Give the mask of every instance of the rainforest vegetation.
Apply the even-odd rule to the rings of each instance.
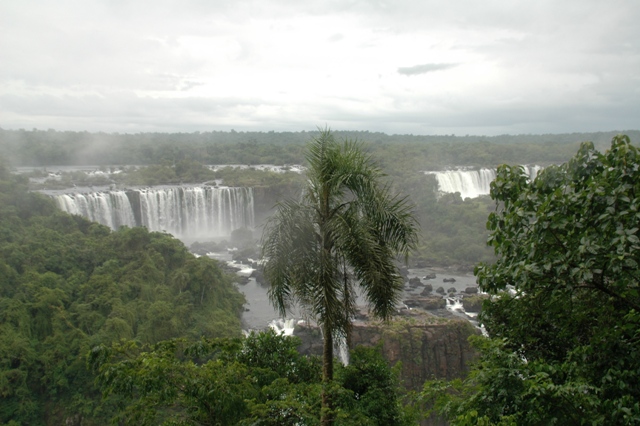
[[[27,191],[26,179],[10,174],[5,166],[0,171],[0,397],[0,424],[15,420],[19,424],[54,424],[62,424],[65,413],[73,413],[88,418],[104,416],[99,391],[94,384],[94,377],[85,366],[85,354],[94,346],[129,338],[148,345],[170,338],[235,337],[240,336],[240,319],[244,298],[233,286],[233,277],[225,275],[215,260],[193,257],[181,242],[166,234],[150,233],[144,228],[123,228],[115,232],[77,216],[70,216],[59,211],[47,197]]]
[[[123,186],[192,183],[219,180],[230,186],[266,187],[273,193],[285,197],[300,191],[304,184],[304,175],[296,172],[279,173],[251,168],[226,168],[211,170],[207,165],[303,164],[306,144],[318,132],[205,132],[170,134],[157,133],[117,134],[31,130],[0,130],[0,149],[12,166],[36,166],[32,176],[40,176],[45,183],[33,185],[31,189],[110,185]],[[335,131],[335,137],[363,141],[366,149],[386,173],[394,191],[408,196],[415,205],[421,232],[418,249],[411,258],[414,264],[433,266],[450,266],[470,272],[476,262],[493,260],[493,251],[485,245],[487,234],[485,224],[488,213],[494,209],[489,197],[464,200],[454,194],[438,195],[435,177],[421,172],[427,170],[440,170],[455,166],[478,167],[496,167],[501,164],[558,164],[568,160],[576,151],[582,141],[591,140],[604,149],[614,133],[500,136],[489,137],[444,135],[440,136],[388,135],[382,133]],[[80,171],[63,173],[55,179],[47,179],[46,166],[96,164],[110,175],[88,174]],[[640,132],[630,132],[639,137]]]
[[[475,265],[480,287],[491,295],[479,316],[491,337],[474,339],[480,358],[467,379],[451,382],[429,381],[412,407],[390,368],[375,349],[356,349],[350,367],[337,367],[332,392],[336,424],[414,424],[420,410],[430,406],[455,425],[640,424],[640,290],[639,286],[640,158],[637,132],[615,138],[606,152],[602,147],[604,134],[582,137],[573,135],[526,137],[516,142],[495,138],[471,140],[446,136],[431,141],[415,136],[398,137],[393,144],[383,135],[361,132],[357,137],[371,142],[371,155],[379,160],[393,188],[409,195],[422,229],[416,259],[433,264]],[[13,174],[5,163],[0,169],[0,424],[103,425],[113,418],[125,424],[319,424],[322,387],[319,361],[296,354],[295,341],[269,333],[241,338],[239,317],[244,300],[215,260],[193,257],[182,244],[169,235],[125,228],[116,231],[58,211],[49,199],[28,190],[28,177]],[[165,179],[164,173],[174,176],[172,182],[224,178],[226,182],[276,182],[290,189],[303,182],[299,173],[242,172],[229,170],[214,172],[202,164],[267,162],[269,148],[239,132],[201,134],[203,150],[195,157],[179,154],[193,135],[98,135],[86,133],[1,130],[0,144],[11,165],[72,164],[82,158],[102,158],[105,166],[126,167],[126,144],[110,137],[129,141],[130,161],[155,166],[131,170]],[[420,160],[428,152],[444,164],[478,166],[502,163],[490,197],[462,201],[459,194],[437,195],[432,178],[418,171],[435,168]],[[295,134],[265,134],[288,155],[287,163],[300,163],[304,147]],[[550,166],[534,182],[528,182],[517,165],[546,160]],[[221,137],[219,161],[212,161],[206,140]],[[237,161],[234,139],[255,156],[255,161]],[[89,151],[82,142],[100,136],[104,151]],[[483,152],[482,147],[491,155],[464,164],[457,160]],[[109,146],[122,149],[121,154],[106,155]],[[458,147],[458,154],[437,154]],[[597,144],[576,144],[590,138]],[[141,173],[139,183],[151,178]],[[412,158],[401,161],[403,151]]]
[[[113,418],[128,424],[254,424],[271,425],[317,424],[320,416],[320,361],[297,354],[295,339],[264,332],[242,340],[240,318],[245,300],[233,285],[234,277],[225,274],[216,260],[191,255],[181,242],[164,233],[151,233],[143,228],[123,228],[113,232],[104,226],[58,211],[50,198],[28,191],[27,178],[11,174],[6,166],[0,167],[0,425],[106,425]],[[396,376],[376,349],[357,348],[350,367],[337,367],[335,387],[329,390],[334,397],[338,425],[410,425],[411,414],[400,405],[401,388]]]
[[[336,425],[407,426],[416,424],[418,413],[413,407],[403,405],[405,394],[398,382],[396,369],[391,369],[376,347],[359,347],[354,349],[348,367],[336,362],[335,379],[328,388],[321,383],[321,363],[318,358],[299,355],[297,338],[266,331],[261,333],[251,333],[246,339],[203,339],[195,342],[182,339],[164,341],[154,345],[140,345],[133,342],[94,347],[88,358],[89,365],[96,371],[98,381],[106,396],[118,409],[114,420],[124,424],[147,425],[270,425],[275,426],[320,425],[322,393],[329,393],[332,397]]]
[[[299,164],[303,162],[305,145],[318,132],[243,132],[147,133],[128,134],[79,132],[47,130],[8,130],[0,128],[0,151],[13,166],[84,165],[122,166],[129,165],[173,165],[182,160],[194,161],[204,164],[242,164],[246,165],[267,164]],[[447,135],[435,136],[393,135],[364,131],[334,131],[337,138],[363,141],[368,144],[373,155],[382,160],[384,169],[392,175],[393,171],[440,170],[453,166],[481,166],[494,167],[500,164],[531,164],[535,162],[547,164],[565,161],[576,151],[580,141],[593,141],[599,149],[606,149],[615,132],[608,132],[573,134],[479,136],[461,136]],[[625,132],[634,140],[639,140],[640,131]]]
[[[499,207],[488,219],[489,243],[499,256],[496,262],[477,265],[476,272],[480,288],[494,296],[485,306],[480,318],[491,338],[475,339],[481,358],[466,380],[449,383],[438,382],[425,384],[425,395],[456,425],[483,424],[516,425],[640,425],[640,152],[625,135],[615,137],[609,150],[600,154],[590,142],[584,144],[568,163],[547,168],[531,183],[517,166],[502,166],[492,186],[491,195]]]
[[[302,197],[289,198],[278,203],[276,213],[268,220],[262,241],[263,274],[270,284],[269,299],[283,318],[295,306],[299,306],[322,328],[323,342],[323,384],[321,425],[334,425],[334,401],[327,387],[333,383],[333,346],[340,338],[349,339],[352,322],[356,312],[356,288],[360,291],[369,308],[372,317],[387,320],[394,314],[403,291],[404,279],[398,270],[397,257],[408,258],[417,240],[417,224],[412,211],[412,205],[407,199],[394,194],[381,182],[382,172],[368,155],[363,152],[361,143],[346,140],[339,142],[329,130],[323,130],[309,145],[307,151],[307,181]]]

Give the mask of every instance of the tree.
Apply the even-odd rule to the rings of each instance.
[[[149,232],[143,228],[122,228],[113,232],[104,226],[57,210],[52,199],[27,191],[27,178],[12,175],[3,167],[0,159],[0,401],[0,424],[54,424],[77,423],[97,424],[109,416],[113,408],[109,401],[102,402],[92,373],[86,367],[81,356],[92,347],[126,338],[153,345],[157,340],[183,336],[187,338],[241,336],[240,316],[244,298],[233,285],[234,277],[223,272],[218,262],[205,256],[196,259],[181,242],[166,234]]]
[[[203,340],[188,343],[185,339],[176,339],[159,342],[151,346],[141,346],[133,341],[115,343],[110,346],[99,345],[91,349],[87,356],[87,363],[97,374],[97,381],[102,388],[105,396],[114,399],[119,407],[119,412],[112,422],[122,424],[152,425],[163,424],[207,424],[211,425],[236,424],[248,415],[246,400],[254,398],[260,393],[246,366],[229,359],[229,354],[237,351],[240,344],[238,340],[227,339]]]
[[[316,320],[323,332],[323,382],[327,388],[323,392],[323,424],[333,424],[332,406],[328,388],[333,379],[333,346],[336,338],[347,337],[355,309],[355,285],[359,285],[374,315],[383,319],[390,317],[400,296],[403,283],[395,262],[397,254],[402,254],[406,257],[416,242],[417,226],[407,199],[391,195],[389,188],[380,183],[383,174],[357,142],[346,140],[339,144],[329,130],[324,130],[309,144],[306,157],[308,162],[307,185],[300,200],[287,200],[278,204],[277,211],[267,222],[262,243],[263,255],[265,259],[264,274],[270,285],[269,296],[272,303],[284,318],[292,306],[300,305]]]
[[[111,422],[120,424],[153,425],[199,424],[204,425],[276,426],[319,425],[321,412],[320,399],[322,386],[319,360],[314,356],[310,357],[300,354],[297,349],[301,339],[269,331],[252,333],[244,339],[201,339],[196,342],[178,338],[146,346],[132,340],[97,346],[87,352],[87,364],[96,374],[96,381],[102,390],[105,400],[118,408]],[[378,348],[360,347],[353,351],[353,364],[337,369],[337,377],[332,390],[336,396],[337,423],[342,426],[361,425],[387,425],[398,426],[414,424],[411,412],[403,407],[401,400],[403,394],[397,381],[397,371],[392,370]]]
[[[339,366],[336,375],[336,380],[347,392],[343,392],[338,405],[344,408],[349,407],[350,423],[343,421],[341,423],[362,425],[367,424],[385,426],[415,425],[416,421],[410,408],[405,405],[406,394],[401,390],[398,377],[400,364],[392,369],[382,353],[382,343],[376,347],[358,346],[351,351],[350,365],[344,366]]]
[[[490,190],[499,210],[489,216],[490,243],[499,257],[493,265],[481,264],[475,269],[480,287],[495,297],[484,305],[481,319],[491,337],[477,342],[481,355],[480,361],[464,384],[448,387],[452,397],[441,399],[441,406],[455,424],[640,424],[640,269],[640,239],[638,235],[640,216],[640,152],[625,135],[614,138],[608,151],[603,154],[596,151],[591,143],[583,144],[575,157],[566,164],[547,168],[531,183],[518,167],[502,166]],[[430,396],[437,396],[437,390],[426,388]]]

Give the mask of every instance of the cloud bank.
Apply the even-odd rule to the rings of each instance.
[[[400,74],[410,76],[429,73],[431,72],[449,69],[458,65],[456,64],[433,63],[435,64],[427,64],[417,65],[409,67],[401,67],[396,71]]]
[[[505,0],[484,3],[468,0],[445,3],[433,0],[325,1],[292,2],[288,0],[187,1],[27,0],[0,4],[0,53],[0,127],[120,132],[235,130],[312,130],[322,124],[333,128],[419,134],[472,134],[545,133],[635,129],[640,115],[640,3],[623,0],[577,0],[516,3]]]

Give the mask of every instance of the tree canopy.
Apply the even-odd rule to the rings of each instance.
[[[350,324],[355,312],[356,301],[355,286],[359,286],[374,315],[387,320],[391,315],[401,294],[403,282],[395,262],[398,254],[407,255],[416,242],[417,225],[412,215],[411,206],[405,199],[392,195],[389,188],[380,184],[381,171],[363,151],[359,144],[351,141],[337,142],[329,130],[323,130],[308,146],[308,183],[301,199],[284,201],[278,204],[276,213],[268,221],[263,238],[264,274],[270,284],[269,297],[284,318],[291,306],[300,304],[323,329],[323,378],[327,386],[333,380],[333,347],[335,337],[348,337]],[[332,424],[331,405],[327,392],[323,392],[323,404],[327,411],[322,424]]]
[[[457,424],[588,424],[593,425],[640,424],[640,241],[638,232],[640,220],[640,153],[626,135],[614,137],[608,152],[600,153],[589,143],[583,144],[575,157],[565,164],[547,168],[530,183],[518,167],[502,166],[490,192],[498,210],[490,215],[487,226],[490,231],[489,244],[494,247],[497,257],[496,263],[479,265],[476,270],[480,288],[494,296],[490,303],[486,301],[480,318],[492,338],[477,340],[482,359],[465,382],[446,386],[430,383],[425,390],[428,395],[439,400],[441,409]],[[452,393],[445,397],[444,389]]]
[[[304,149],[306,143],[314,132],[254,132],[219,131],[184,133],[99,133],[46,130],[9,130],[0,128],[0,150],[14,166],[102,165],[176,165],[183,161],[207,164],[299,164],[305,160]],[[381,161],[385,169],[409,172],[424,170],[438,170],[450,166],[485,166],[494,167],[501,162],[552,163],[566,160],[575,150],[580,141],[591,140],[604,147],[615,133],[608,132],[530,135],[467,136],[445,135],[388,135],[380,132],[358,131],[334,131],[335,137],[369,141],[372,154]],[[636,139],[640,133],[636,130],[629,133]]]
[[[74,415],[79,421],[100,423],[111,408],[102,404],[91,374],[85,366],[84,355],[91,347],[124,339],[152,344],[164,339],[239,336],[241,332],[240,319],[244,298],[233,286],[233,277],[225,275],[216,261],[204,257],[196,259],[181,242],[166,234],[149,232],[143,228],[122,228],[115,232],[77,216],[71,216],[57,210],[52,200],[39,194],[27,192],[26,180],[0,168],[0,424],[12,421],[24,424],[63,424]]]
[[[297,350],[298,338],[276,334],[272,329],[259,333],[252,333],[244,339],[205,339],[190,342],[183,339],[175,339],[151,345],[142,345],[131,342],[97,346],[88,354],[88,363],[97,373],[97,379],[107,399],[113,401],[118,408],[117,415],[112,419],[120,424],[151,425],[197,424],[202,425],[251,425],[272,426],[319,425],[321,416],[320,395],[322,391],[320,364],[316,358],[300,355]],[[347,367],[338,367],[336,384],[330,389],[335,399],[337,424],[343,426],[400,426],[413,424],[412,412],[403,409],[400,390],[395,371],[391,369],[377,348],[359,347],[353,354],[353,364]]]
[[[188,424],[315,425],[320,424],[322,387],[319,360],[297,353],[297,340],[270,332],[254,334],[242,340],[239,317],[244,300],[217,262],[206,257],[194,258],[179,241],[164,233],[151,233],[143,228],[122,228],[114,232],[103,226],[58,211],[49,198],[27,191],[27,179],[10,174],[4,166],[0,167],[0,425],[110,424],[111,419],[126,424]],[[354,354],[352,367],[337,367],[338,381],[328,390],[334,395],[336,419],[339,425],[410,425],[410,415],[404,412],[400,399],[401,391],[396,377],[378,350],[361,348]]]

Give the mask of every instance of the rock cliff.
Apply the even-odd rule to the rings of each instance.
[[[392,365],[402,362],[401,378],[408,389],[420,390],[427,379],[451,379],[463,377],[468,370],[469,363],[476,355],[466,339],[473,334],[479,334],[478,330],[465,320],[439,318],[427,313],[414,313],[410,311],[402,316],[398,316],[388,323],[369,321],[356,321],[353,325],[351,340],[351,347],[362,345],[371,346],[381,343],[383,353]],[[298,325],[293,333],[303,340],[299,348],[302,353],[320,355],[322,351],[322,341],[319,329],[314,326]]]

